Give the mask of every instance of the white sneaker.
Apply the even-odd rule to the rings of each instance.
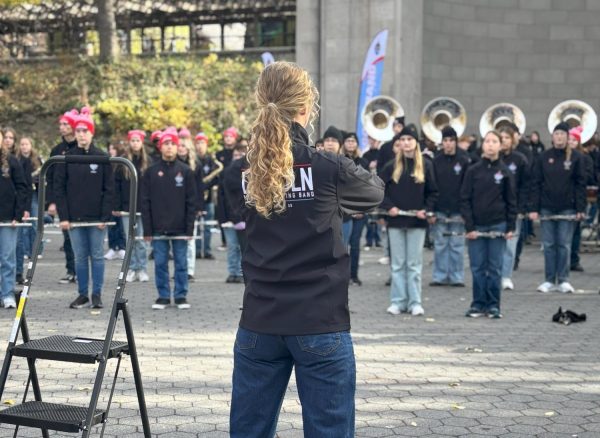
[[[378,261],[379,264],[385,265],[389,265],[390,261],[389,257],[385,256],[383,257],[381,257]]]
[[[574,291],[574,289],[570,283],[565,281],[565,282],[560,283],[560,284],[558,287],[558,291],[562,293],[573,293]]]
[[[420,316],[425,314],[423,307],[420,305],[415,305],[411,310],[412,317],[413,316]]]
[[[118,259],[123,260],[125,256],[125,250],[119,250],[117,254]]]
[[[130,269],[126,277],[126,281],[129,282],[134,282],[136,279],[136,272]]]
[[[393,315],[399,315],[401,312],[401,310],[399,306],[395,304],[391,304],[387,309],[387,313],[389,313]]]
[[[509,278],[502,278],[502,290],[514,290],[514,285],[511,279]]]
[[[104,256],[105,259],[108,260],[112,260],[115,258],[116,254],[116,253],[113,249],[109,249],[105,255]]]
[[[549,282],[545,282],[538,286],[537,291],[544,293],[549,293],[554,287],[555,286],[551,283]]]
[[[14,296],[11,295],[4,299],[3,302],[4,308],[16,308],[16,302]]]
[[[149,277],[146,271],[139,271],[138,278],[139,281],[142,282],[147,282],[149,281]]]

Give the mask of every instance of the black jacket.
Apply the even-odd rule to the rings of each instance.
[[[46,204],[56,203],[56,197],[54,191],[54,176],[57,168],[63,165],[61,164],[54,164],[47,170],[46,177]],[[63,138],[61,143],[60,143],[53,148],[50,153],[50,157],[60,155],[64,155],[68,150],[72,148],[77,147],[77,143],[74,139],[72,142],[68,142]]]
[[[208,176],[212,172],[216,170],[218,166],[212,156],[207,154],[202,158],[198,156],[197,161],[197,166],[202,168],[203,178]],[[213,202],[212,199],[212,188],[218,184],[219,180],[219,175],[217,175],[205,183],[204,184],[204,202],[207,203]]]
[[[381,209],[388,210],[395,206],[401,210],[425,210],[432,213],[438,196],[438,189],[435,178],[433,167],[431,161],[423,157],[423,163],[425,167],[425,179],[424,183],[416,183],[412,175],[414,170],[414,159],[405,159],[404,164],[404,170],[397,184],[392,178],[394,169],[394,162],[389,162],[384,168],[382,172],[381,177],[385,184],[385,196],[381,205]],[[393,228],[427,228],[427,220],[414,217],[403,216],[387,217],[387,226]]]
[[[240,326],[260,333],[279,335],[303,335],[336,332],[350,329],[348,302],[349,260],[342,238],[342,213],[363,213],[377,206],[383,198],[383,184],[379,179],[343,156],[320,152],[308,146],[308,136],[301,126],[294,122],[292,129],[295,183],[286,196],[288,201],[286,211],[269,219],[262,217],[252,208],[245,209],[247,244],[242,263],[246,285]]]
[[[220,161],[224,166],[225,168],[228,167],[231,162],[233,158],[233,148],[230,149],[224,148],[223,149],[217,152],[216,155],[216,159]]]
[[[394,159],[395,155],[393,149],[393,141],[389,141],[381,145],[377,158],[377,174],[380,175],[384,168],[390,161]]]
[[[571,160],[566,161],[566,150],[552,147],[541,154],[534,166],[531,199],[531,211],[540,213],[541,209],[546,209],[555,214],[565,210],[573,210],[584,213],[586,205],[585,193],[586,177],[582,154],[575,150],[571,151]]]
[[[590,154],[581,153],[584,161],[584,168],[586,176],[586,185],[591,186],[597,185],[596,173],[595,164],[594,160]]]
[[[196,185],[196,212],[203,211],[205,207],[204,194],[205,186],[203,182],[203,168],[196,163],[196,167],[192,170],[194,174],[194,178]],[[181,161],[191,168],[189,160],[189,156],[184,159],[179,156],[176,158]]]
[[[223,185],[224,202],[226,203],[228,215],[228,219],[235,224],[244,221],[244,195],[241,182],[242,180],[242,172],[246,170],[248,166],[248,164],[245,157],[232,161],[231,164],[224,171],[222,175]]]
[[[28,195],[26,203],[26,211],[31,211],[32,198],[34,194],[34,187],[32,175],[33,171],[33,164],[30,158],[27,158],[22,156],[17,159],[23,170],[23,176],[26,182],[28,189]]]
[[[368,165],[373,161],[378,161],[379,151],[379,149],[369,149],[363,153],[362,157],[366,160]]]
[[[535,159],[545,151],[545,147],[543,143],[542,142],[534,143],[533,142],[530,144],[530,148],[532,152],[533,156],[533,160],[532,165],[535,163]]]
[[[521,140],[517,146],[515,147],[515,151],[519,152],[520,153],[526,158],[529,165],[530,166],[532,166],[533,161],[534,157],[533,156],[533,152],[529,144],[528,145],[525,141]]]
[[[130,179],[127,169],[120,165],[115,169],[115,205],[114,209],[117,211],[129,211],[129,200],[131,180]],[[141,191],[143,175],[141,171],[141,158],[134,155],[131,160],[137,172],[138,179],[137,202],[136,211],[141,213]],[[148,155],[148,160],[152,160],[151,159]]]
[[[524,214],[529,211],[530,178],[530,174],[531,166],[526,157],[518,151],[513,151],[508,154],[502,154],[502,159],[504,163],[510,171],[514,179],[517,198],[517,203],[518,213]]]
[[[23,170],[17,159],[12,156],[8,156],[8,171],[0,170],[0,222],[11,222],[14,220],[21,222],[25,210],[29,211],[30,206],[27,202],[29,198],[29,190],[25,180]]]
[[[460,189],[467,169],[470,163],[469,154],[456,147],[456,153],[453,155],[447,155],[442,152],[437,155],[433,160],[435,179],[439,193],[434,207],[434,211],[443,213],[447,215],[460,213]]]
[[[465,176],[461,190],[461,211],[467,232],[474,231],[476,226],[485,226],[506,222],[508,231],[514,231],[516,227],[517,209],[517,201],[514,180],[507,166],[499,158],[493,162],[486,158],[482,158],[479,162],[470,166]]]
[[[57,208],[60,219],[75,222],[102,221],[108,221],[112,214],[114,191],[114,179],[111,164],[70,164],[57,164],[54,177],[56,201]],[[107,156],[107,154],[92,144],[87,151],[79,147],[70,148],[65,155],[102,156]]]
[[[193,171],[185,164],[177,159],[169,162],[161,159],[148,168],[144,175],[142,182],[142,210],[143,230],[145,236],[162,235],[182,236],[183,235],[192,236],[197,209],[197,181]]]

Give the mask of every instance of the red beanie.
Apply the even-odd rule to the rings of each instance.
[[[578,126],[573,128],[572,127],[569,131],[569,134],[577,139],[580,144],[581,142],[581,135],[583,131],[583,127],[582,126]]]
[[[127,137],[129,142],[132,138],[132,137],[137,136],[141,138],[139,139],[143,142],[145,138],[146,134],[144,131],[140,130],[131,130],[130,132],[129,130]]]
[[[59,118],[59,122],[63,122],[64,121],[68,123],[72,128],[74,127],[75,119],[79,114],[78,110],[77,109],[73,109],[67,112],[66,112]]]
[[[196,135],[195,140],[197,141],[201,140],[205,140],[208,143],[209,140],[207,136],[204,132],[200,132]]]
[[[78,128],[85,128],[93,134],[95,133],[95,125],[91,115],[89,107],[83,107],[79,115],[75,119],[73,126],[72,124],[74,130]]]
[[[162,134],[162,131],[158,130],[151,133],[150,140],[153,141],[158,140]]]
[[[172,128],[167,128],[166,130],[162,132],[160,137],[159,139],[158,148],[160,149],[164,142],[168,140],[172,141],[175,145],[179,146],[179,138],[177,130]]]
[[[238,132],[236,128],[234,127],[230,127],[225,130],[224,129],[223,136],[225,136],[230,135],[236,138],[238,137]]]
[[[191,133],[186,127],[180,129],[178,134],[179,138],[191,138]]]

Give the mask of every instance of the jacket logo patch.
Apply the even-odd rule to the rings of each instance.
[[[512,161],[508,167],[510,171],[514,174],[516,173],[517,169],[517,167],[515,163],[513,162]]]
[[[210,166],[207,164],[203,166],[203,170],[204,174],[208,174],[210,170]]]
[[[553,164],[554,163],[554,159],[553,158],[549,158],[548,162],[549,164]]]
[[[572,162],[570,161],[565,161],[564,164],[564,169],[566,170],[570,170]]]
[[[180,171],[179,171],[175,177],[176,187],[182,187],[183,185],[184,178]]]
[[[453,169],[456,175],[459,175],[462,169],[462,165],[461,167],[460,163],[456,163]]]
[[[157,174],[159,177],[163,177],[164,175],[163,171],[161,170],[160,171],[159,170]]]
[[[90,164],[89,166],[91,170],[92,175],[93,174],[96,174],[98,169],[98,164]]]
[[[292,206],[294,202],[303,201],[314,200],[314,188],[312,168],[309,164],[300,164],[294,166],[294,182],[290,190],[285,194],[285,198],[288,203],[288,206]]]
[[[502,181],[504,177],[504,175],[499,171],[494,174],[494,179],[496,184],[500,184]]]

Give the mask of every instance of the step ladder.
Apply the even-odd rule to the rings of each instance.
[[[39,206],[37,233],[32,258],[28,265],[24,286],[19,298],[17,310],[0,375],[0,399],[3,395],[13,357],[26,358],[29,374],[21,403],[0,411],[0,423],[15,425],[14,436],[16,438],[20,426],[41,429],[43,438],[49,437],[48,430],[80,434],[84,438],[90,437],[94,426],[102,424],[100,436],[104,435],[105,429],[123,355],[130,357],[137,395],[144,437],[150,438],[151,434],[142,383],[141,375],[127,300],[123,295],[126,284],[125,277],[128,270],[135,238],[135,220],[130,220],[126,252],[121,267],[105,339],[91,339],[83,337],[57,335],[35,340],[30,339],[25,312],[38,257],[42,246],[44,230],[43,218],[45,201],[45,184],[48,167],[57,164],[118,164],[126,167],[130,175],[130,217],[135,219],[138,181],[135,166],[128,160],[120,157],[67,155],[50,157],[43,165],[40,173]],[[90,402],[88,406],[80,406],[43,402],[35,364],[38,360],[60,361],[83,364],[98,364]],[[108,362],[116,359],[115,372],[106,409],[98,409],[98,403]],[[115,341],[113,337],[120,314],[122,315],[127,342]],[[34,400],[27,400],[30,385],[33,391]],[[17,344],[19,332],[22,336],[22,343]]]

